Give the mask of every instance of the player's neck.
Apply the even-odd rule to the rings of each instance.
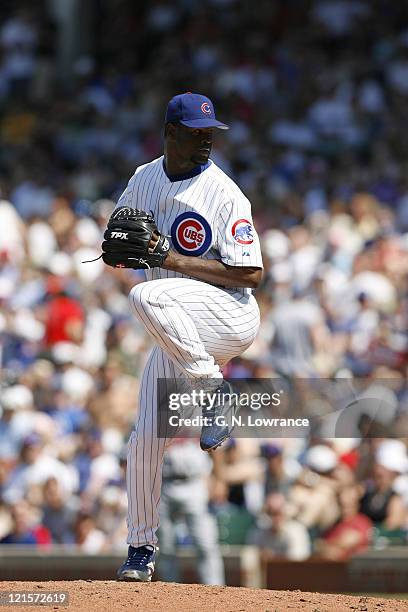
[[[164,163],[166,170],[167,174],[172,175],[185,174],[196,168],[198,164],[194,164],[191,160],[181,159],[178,156],[171,152],[165,146],[164,155]]]

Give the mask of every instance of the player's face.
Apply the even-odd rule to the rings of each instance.
[[[193,164],[198,165],[206,164],[209,158],[211,152],[213,137],[213,128],[199,129],[189,128],[182,125],[177,125],[176,140],[179,155]]]

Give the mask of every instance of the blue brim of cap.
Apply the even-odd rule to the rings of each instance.
[[[226,130],[230,127],[214,119],[202,119],[197,119],[184,121],[180,121],[181,124],[187,127],[194,128],[212,128],[210,127]]]

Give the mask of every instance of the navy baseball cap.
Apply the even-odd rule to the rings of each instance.
[[[216,119],[212,101],[206,96],[199,94],[189,92],[177,95],[172,98],[168,104],[165,120],[165,123],[180,123],[185,126],[192,128],[210,128],[229,129],[229,127]]]

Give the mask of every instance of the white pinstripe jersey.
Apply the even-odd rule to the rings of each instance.
[[[184,177],[168,177],[163,166],[164,156],[158,158],[137,168],[116,206],[124,206],[152,212],[159,230],[171,238],[172,248],[184,255],[201,257],[205,259],[218,259],[230,266],[263,268],[258,235],[253,227],[250,202],[235,183],[210,159],[206,165],[195,170],[198,174],[191,176],[194,172]],[[158,268],[146,271],[147,280],[177,277],[192,278],[180,273]],[[230,289],[235,293],[249,294],[251,289]]]

